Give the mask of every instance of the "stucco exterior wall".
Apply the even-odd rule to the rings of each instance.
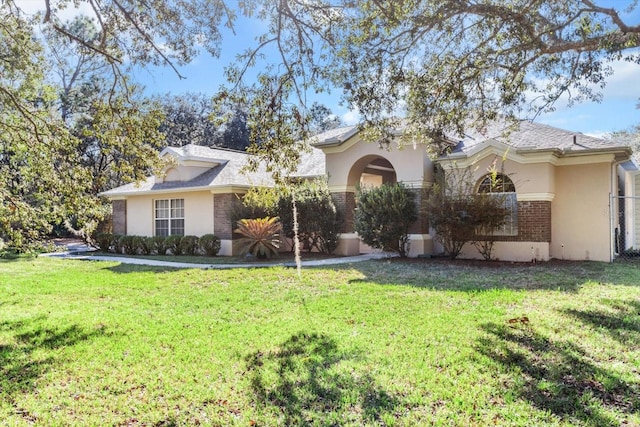
[[[214,213],[213,194],[207,191],[187,193],[137,196],[127,198],[127,234],[132,235],[149,236],[153,236],[154,232],[154,204],[156,199],[161,199],[184,198],[185,229],[185,235],[194,235],[199,236],[206,234],[213,233],[214,227]]]
[[[433,165],[424,147],[418,146],[415,150],[412,146],[399,149],[392,143],[389,150],[380,149],[377,144],[360,141],[339,152],[334,152],[325,149],[326,155],[327,172],[329,179],[329,187],[355,186],[364,170],[365,166],[377,157],[383,157],[391,163],[396,173],[397,181],[413,186],[420,186],[424,182],[433,182]]]
[[[150,195],[130,197],[127,200],[127,213],[128,221],[127,234],[131,235],[148,236],[153,236],[154,210],[154,197]]]
[[[495,166],[499,172],[508,176],[512,181],[516,187],[516,191],[519,196],[530,195],[540,195],[555,192],[555,167],[549,163],[519,163],[508,158],[503,162],[501,156],[495,155],[488,155],[479,159],[472,165],[473,175],[476,182],[489,173],[491,168]]]
[[[610,261],[610,221],[609,196],[611,189],[611,163],[598,163],[589,165],[558,166],[555,173],[556,181],[556,193],[552,205],[552,231],[551,256],[560,259]]]

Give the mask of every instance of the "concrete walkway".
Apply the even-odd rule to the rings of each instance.
[[[276,266],[289,267],[295,267],[295,262],[270,262],[248,263],[222,264],[210,264],[190,263],[134,258],[123,256],[79,255],[79,252],[93,251],[95,249],[81,242],[65,243],[66,251],[43,254],[39,256],[58,258],[84,260],[118,262],[125,264],[145,265],[150,266],[178,268],[221,269],[248,268],[264,268]],[[352,263],[375,259],[391,258],[398,255],[392,253],[384,252],[378,252],[379,253],[364,254],[356,256],[314,260],[302,261],[302,267],[325,266]]]

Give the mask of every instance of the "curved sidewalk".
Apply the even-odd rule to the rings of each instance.
[[[221,269],[248,268],[265,268],[277,266],[286,267],[296,267],[295,262],[271,262],[249,263],[219,264],[210,264],[190,263],[134,258],[123,256],[78,255],[75,252],[83,252],[91,249],[85,245],[78,245],[73,247],[68,247],[66,252],[42,254],[40,256],[69,259],[101,261],[119,262],[125,264],[130,264],[163,267],[180,268]],[[375,259],[393,258],[396,254],[385,252],[365,254],[356,256],[333,258],[327,259],[302,261],[302,267],[324,266],[353,263]]]

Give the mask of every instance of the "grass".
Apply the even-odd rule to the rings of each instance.
[[[100,262],[35,258],[0,261],[0,418],[8,425],[335,425],[574,425],[597,426],[640,425],[640,270],[634,264],[562,263],[529,265],[431,261],[375,261],[334,268],[305,269],[300,281],[293,269],[178,270]]]
[[[218,256],[214,257],[202,256],[193,256],[181,255],[177,256],[171,255],[134,255],[116,254],[108,252],[94,251],[88,252],[79,252],[78,255],[118,257],[125,257],[173,262],[203,264],[235,264],[258,263],[262,263],[266,264],[271,263],[295,262],[293,253],[287,252],[282,253],[267,259],[248,258],[239,256]],[[301,260],[314,260],[330,258],[336,257],[314,252],[301,252]]]

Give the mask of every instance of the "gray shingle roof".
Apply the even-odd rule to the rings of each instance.
[[[313,137],[312,141],[312,145],[318,147],[333,145],[338,145],[344,142],[351,137],[357,133],[357,126],[353,125],[355,126],[350,126],[333,129],[324,132]]]
[[[626,147],[624,143],[597,138],[580,133],[561,129],[547,125],[528,121],[521,121],[515,125],[500,121],[491,123],[481,130],[471,130],[462,136],[448,136],[453,140],[459,142],[451,153],[465,153],[488,141],[497,141],[518,149],[537,150],[559,150],[565,152],[582,152],[593,150],[620,149]]]
[[[168,147],[161,152],[174,155],[179,160],[196,160],[205,161],[209,160],[218,165],[188,181],[156,182],[156,178],[152,176],[141,182],[128,184],[104,192],[101,194],[108,197],[123,196],[156,192],[169,192],[173,190],[184,190],[189,191],[213,189],[217,187],[236,187],[269,186],[273,185],[273,180],[263,166],[254,172],[243,172],[242,170],[251,155],[243,152],[192,145],[181,147]],[[321,150],[312,148],[310,153],[303,153],[299,167],[294,176],[317,176],[325,174],[325,156]]]
[[[514,124],[503,120],[498,120],[489,123],[482,130],[470,129],[462,136],[451,134],[446,135],[447,139],[457,143],[452,153],[465,153],[489,141],[496,141],[516,148],[534,150],[550,150],[555,149],[563,151],[580,151],[613,149],[626,147],[629,145],[622,142],[602,139],[538,123],[523,120]],[[327,146],[339,145],[347,140],[358,131],[355,125],[331,130],[316,136],[317,140],[313,145],[320,148]]]

